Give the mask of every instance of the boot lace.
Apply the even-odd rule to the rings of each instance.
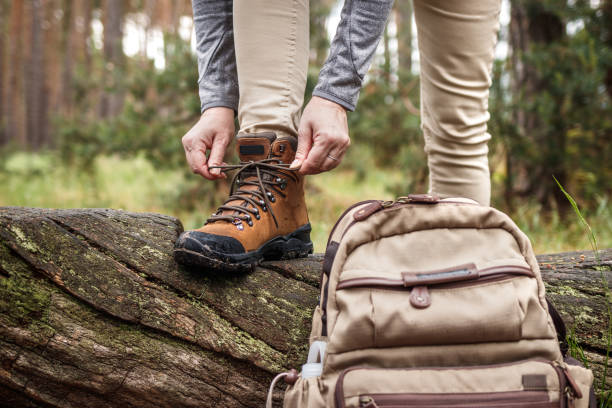
[[[275,202],[275,193],[284,198],[287,196],[283,191],[286,187],[288,177],[297,182],[299,177],[295,175],[296,169],[290,169],[288,165],[275,158],[270,158],[256,161],[242,162],[236,165],[213,166],[209,168],[219,168],[223,172],[236,171],[231,181],[230,197],[217,210],[212,216],[207,219],[206,223],[221,221],[236,222],[237,220],[246,221],[249,226],[253,225],[252,218],[260,219],[259,207],[264,212],[269,211],[278,229],[278,222],[270,203]],[[258,188],[248,190],[240,189],[244,186],[255,186]],[[240,205],[228,205],[233,201],[241,201]],[[225,210],[239,213],[222,215]]]

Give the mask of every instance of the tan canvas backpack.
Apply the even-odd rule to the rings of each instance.
[[[320,302],[313,316],[310,356],[300,375],[281,374],[289,384],[284,396],[284,408],[426,407],[588,407],[593,376],[589,370],[564,361],[546,299],[544,286],[530,242],[508,216],[499,211],[465,199],[438,199],[434,197],[411,195],[392,202],[370,200],[356,204],[343,214],[330,234],[323,266]]]

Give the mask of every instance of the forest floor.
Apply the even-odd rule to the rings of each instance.
[[[210,183],[183,170],[157,168],[143,157],[131,158],[100,156],[87,169],[64,164],[54,155],[44,154],[14,153],[0,163],[0,206],[18,206],[64,208],[100,207],[118,208],[136,212],[155,212],[171,215],[181,219],[186,229],[199,227],[221,201],[227,193],[227,183]],[[306,193],[316,252],[324,251],[328,233],[342,211],[352,203],[368,198],[393,199],[392,192],[403,179],[400,170],[372,169],[360,178],[355,171],[341,166],[335,171],[307,178]],[[537,204],[523,202],[511,215],[517,224],[532,240],[536,253],[550,253],[575,250],[591,250],[582,225],[572,212],[564,221],[554,210],[545,215]],[[584,214],[593,229],[600,248],[612,248],[612,205],[603,197],[598,206]]]

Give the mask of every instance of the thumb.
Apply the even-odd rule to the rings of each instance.
[[[218,166],[222,164],[225,152],[225,144],[219,140],[215,140],[212,147],[211,152],[208,159],[208,167],[214,166]],[[211,174],[218,177],[223,177],[223,174],[219,168],[215,168],[209,171]]]
[[[311,125],[308,123],[301,125],[298,131],[298,144],[296,152],[295,160],[291,164],[290,169],[296,169],[300,167],[307,156],[311,148],[312,144],[312,130]]]

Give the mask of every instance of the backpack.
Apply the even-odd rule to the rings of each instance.
[[[315,309],[310,339],[311,351],[300,376],[296,372],[280,374],[272,383],[267,406],[272,407],[272,388],[282,376],[288,384],[282,405],[287,408],[482,407],[589,407],[593,374],[573,360],[565,361],[545,296],[545,290],[538,265],[529,240],[507,215],[493,208],[481,206],[469,199],[440,199],[427,195],[409,195],[392,202],[376,200],[363,201],[347,209],[331,231],[322,267],[320,302]]]

